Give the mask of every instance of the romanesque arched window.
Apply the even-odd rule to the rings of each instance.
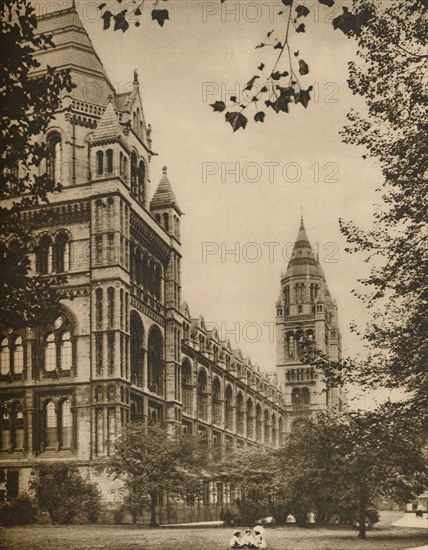
[[[185,360],[182,365],[182,392],[183,412],[187,414],[193,414],[193,395],[192,376],[192,372],[190,362],[187,360]]]
[[[71,448],[72,444],[72,419],[71,404],[69,400],[65,399],[61,404],[59,409],[60,417],[60,447],[66,449]]]
[[[273,412],[271,419],[271,423],[272,445],[276,448],[278,445],[278,427],[276,419],[276,416]]]
[[[158,300],[161,300],[162,294],[162,269],[161,267],[158,263],[155,268],[155,276],[154,291],[155,295]]]
[[[163,354],[163,338],[160,330],[156,327],[152,327],[149,333],[148,342],[148,386],[150,391],[159,395],[164,395],[165,391],[164,367]]]
[[[43,235],[40,239],[39,244],[37,248],[36,255],[37,270],[38,270],[40,274],[48,274],[53,272],[53,247],[52,238],[48,235]]]
[[[62,176],[62,144],[61,135],[57,132],[53,132],[48,135],[47,141],[47,173],[48,177],[56,183],[61,182]]]
[[[108,324],[111,329],[114,325],[115,305],[115,290],[112,286],[107,289],[107,314]]]
[[[248,438],[253,439],[254,437],[254,409],[253,404],[251,399],[247,399],[246,413],[247,435]]]
[[[7,375],[11,370],[10,350],[9,343],[9,339],[6,337],[1,340],[0,363],[0,373],[3,375]]]
[[[134,150],[131,154],[131,192],[133,195],[137,195],[137,185],[138,175],[137,160],[137,156]]]
[[[54,324],[47,329],[43,337],[43,330],[42,328],[43,346],[43,358],[44,372],[51,373],[55,371],[59,374],[61,372],[69,372],[73,366],[73,355],[72,330],[71,325],[65,316],[58,317]]]
[[[55,256],[56,272],[60,273],[68,271],[70,268],[70,243],[69,236],[66,232],[62,231],[56,236],[55,241]]]
[[[45,357],[44,366],[46,371],[49,372],[53,371],[57,368],[56,355],[56,348],[55,337],[54,333],[49,333],[45,339],[45,348],[44,353]]]
[[[197,380],[197,411],[198,417],[202,420],[207,420],[208,414],[207,376],[205,369],[200,369]]]
[[[22,450],[24,447],[24,418],[22,406],[21,402],[11,402],[5,403],[1,406],[0,420],[1,426],[0,430],[1,432],[1,443],[0,448],[3,450],[7,450],[11,451],[16,450]]]
[[[144,338],[144,331],[143,324],[139,315],[136,311],[132,311],[131,314],[130,330],[131,334],[131,382],[138,386],[142,386],[144,381],[144,367],[145,361]]]
[[[108,174],[112,174],[113,172],[113,151],[112,149],[108,149],[106,152],[106,156],[107,172]]]
[[[11,445],[11,416],[10,411],[7,405],[3,405],[1,409],[1,415],[0,419],[1,421],[1,450],[9,450]]]
[[[220,382],[218,378],[215,378],[212,385],[212,411],[213,423],[217,425],[221,425],[222,417],[222,403],[221,396],[220,392],[221,392]]]
[[[96,326],[98,329],[102,328],[103,322],[103,289],[101,288],[97,288],[95,292],[95,310]]]
[[[262,412],[261,408],[259,404],[257,404],[256,409],[256,441],[260,443],[261,443],[263,427],[263,421]]]
[[[22,337],[18,336],[14,338],[12,346],[12,366],[11,370],[12,370],[14,374],[21,374],[24,369],[24,351]]]
[[[237,433],[240,435],[244,435],[244,423],[245,425],[244,419],[245,421],[244,414],[244,409],[243,396],[241,392],[240,391],[237,395],[236,402],[236,409],[237,429]]]
[[[284,442],[283,435],[283,430],[284,430],[283,426],[283,422],[282,417],[279,417],[278,422],[278,446],[280,447],[282,446]]]
[[[63,370],[70,370],[72,367],[72,350],[71,333],[68,331],[63,331],[60,336],[60,368]]]
[[[138,193],[137,193],[139,201],[143,204],[145,199],[145,173],[146,171],[144,161],[141,160],[139,164],[138,175]]]
[[[264,441],[265,445],[269,445],[270,443],[270,435],[271,437],[270,428],[270,423],[269,414],[268,410],[265,410],[264,415]]]
[[[104,171],[104,152],[100,150],[96,152],[97,170],[97,175],[99,176],[103,175]]]
[[[55,448],[58,442],[57,435],[57,416],[54,403],[52,401],[48,401],[45,406],[45,444],[46,448]]]
[[[227,385],[225,392],[225,428],[228,430],[233,430],[233,395],[231,385]]]

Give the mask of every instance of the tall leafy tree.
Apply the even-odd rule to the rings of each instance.
[[[287,498],[298,513],[304,517],[310,509],[315,510],[319,518],[326,520],[335,516],[351,524],[357,516],[359,527],[359,538],[366,538],[366,524],[370,517],[367,511],[377,496],[387,497],[400,504],[408,502],[423,490],[428,470],[428,464],[422,448],[423,433],[421,429],[409,430],[408,424],[395,404],[388,403],[374,411],[354,411],[338,416],[330,414],[320,415],[315,422],[307,424],[290,437],[283,449],[278,452],[278,470]]]
[[[58,312],[58,299],[55,282],[31,273],[29,256],[35,249],[30,228],[23,220],[22,213],[48,202],[49,193],[60,190],[60,186],[46,175],[36,175],[40,167],[49,156],[46,144],[40,140],[59,106],[62,90],[72,90],[70,74],[67,70],[57,71],[49,67],[46,74],[32,77],[32,72],[40,66],[34,55],[37,51],[55,47],[51,37],[37,32],[37,20],[35,11],[28,0],[11,0],[0,4],[0,15],[2,54],[2,64],[0,68],[0,78],[2,85],[0,92],[0,128],[2,136],[0,162],[1,175],[0,186],[0,273],[1,277],[0,296],[0,325],[15,327],[31,325],[55,316]]]
[[[157,425],[148,425],[133,423],[125,426],[121,435],[115,442],[112,449],[112,455],[106,466],[107,472],[124,482],[125,489],[131,497],[136,494],[150,498],[151,521],[149,526],[154,527],[158,526],[156,509],[158,505],[160,496],[167,494],[171,496],[184,498],[188,495],[197,493],[204,478],[204,469],[205,461],[203,447],[198,439],[190,436],[173,437],[163,428]]]

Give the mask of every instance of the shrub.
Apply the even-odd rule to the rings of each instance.
[[[4,525],[21,525],[35,523],[37,520],[38,513],[37,508],[33,500],[26,494],[11,501],[3,503],[0,507],[0,513],[1,523]]]
[[[98,486],[84,479],[75,464],[42,464],[35,469],[31,486],[34,492],[36,500],[41,510],[45,510],[49,513],[52,523],[69,524],[84,518],[91,522],[95,522],[99,516],[101,495]]]

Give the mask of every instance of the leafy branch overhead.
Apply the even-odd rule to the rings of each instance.
[[[306,33],[305,19],[316,7],[316,3],[309,7],[304,4],[304,0],[281,0],[283,6],[277,14],[281,27],[267,32],[266,38],[254,47],[258,50],[262,48],[275,54],[270,63],[264,62],[259,65],[255,74],[251,77],[243,88],[245,98],[230,97],[228,105],[221,99],[210,105],[215,112],[225,112],[225,119],[235,131],[246,128],[250,116],[247,111],[253,104],[255,111],[253,118],[255,122],[264,122],[267,110],[272,110],[276,113],[289,113],[290,104],[301,104],[306,110],[311,99],[312,85],[305,83],[302,78],[310,74],[310,66],[300,55],[299,51],[294,51],[291,44],[293,35]],[[126,32],[132,23],[137,27],[141,26],[145,0],[139,1],[135,0],[121,9],[123,0],[115,0],[113,4],[106,2],[101,3],[98,7],[101,12],[105,30],[112,29]],[[370,20],[371,14],[370,10],[366,9],[354,14],[344,7],[342,13],[333,20],[333,29],[339,29],[349,36],[359,36],[363,26]],[[162,27],[169,18],[169,12],[165,7],[167,0],[155,0],[151,13],[151,19]],[[318,0],[319,4],[331,9],[338,0]],[[228,0],[219,0],[221,5]],[[277,33],[283,38],[276,38]]]

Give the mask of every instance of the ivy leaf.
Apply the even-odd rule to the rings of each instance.
[[[244,91],[249,90],[253,87],[255,80],[259,78],[259,76],[257,75],[255,75],[248,81],[244,89]]]
[[[299,60],[299,74],[303,76],[309,73],[309,68],[305,61],[301,60]]]
[[[325,5],[329,7],[332,7],[334,4],[334,0],[319,0],[319,3]]]
[[[226,120],[226,121],[230,123],[232,127],[234,132],[241,128],[245,129],[248,120],[242,113],[232,112],[227,112],[225,116]]]
[[[276,113],[279,113],[281,111],[288,113],[289,111],[288,105],[292,101],[295,94],[293,88],[289,87],[285,88],[283,87],[277,86],[277,89],[280,90],[280,94],[274,102],[268,100],[265,102],[266,106],[270,107],[275,110]]]
[[[282,49],[283,47],[282,43],[281,42],[277,42],[277,43],[274,47],[274,49]]]
[[[124,32],[129,28],[129,24],[126,19],[126,15],[127,11],[126,9],[120,12],[116,15],[114,17],[115,22],[114,31],[121,30]]]
[[[99,10],[102,11],[106,5],[106,3],[101,3],[98,7]]]
[[[297,103],[301,103],[306,109],[308,105],[311,98],[310,97],[310,91],[312,91],[313,87],[309,86],[307,90],[302,89],[297,93],[295,97],[295,102]]]
[[[305,31],[305,25],[306,24],[302,23],[296,28],[296,32],[299,33],[304,33]]]
[[[262,63],[258,66],[258,70],[262,71],[264,69],[265,65],[266,64]]]
[[[137,16],[141,16],[142,14],[141,8],[139,6],[135,11],[135,15]]]
[[[294,52],[294,56],[297,57],[298,57],[299,53],[299,51],[295,51],[297,52]]]
[[[261,93],[267,92],[268,90],[269,89],[265,86],[264,85],[261,89]]]
[[[272,34],[274,30],[273,28],[272,30],[267,33],[267,37],[269,38]]]
[[[111,20],[112,16],[113,18],[113,14],[109,11],[105,11],[102,16],[103,22],[103,28],[104,30],[108,30],[110,28]]]
[[[214,103],[209,105],[213,107],[213,111],[216,112],[223,112],[226,106],[224,102],[222,101],[217,101]]]
[[[233,103],[236,103],[237,101],[237,97],[235,96],[231,96],[230,99]]]
[[[277,71],[271,74],[271,78],[274,80],[278,80],[282,77],[287,76],[290,74],[286,71],[282,72]]]
[[[286,6],[291,6],[293,2],[293,0],[282,0],[282,3]]]
[[[255,47],[255,49],[264,47],[265,46],[267,45],[263,43],[261,43]]]
[[[259,112],[258,111],[254,117],[254,120],[257,122],[264,122],[265,113],[262,111]]]
[[[307,7],[303,5],[300,5],[296,7],[297,17],[306,17],[310,12],[310,11]]]
[[[164,25],[165,20],[169,20],[169,14],[168,10],[164,9],[157,9],[152,11],[152,20],[156,20],[162,28]]]

